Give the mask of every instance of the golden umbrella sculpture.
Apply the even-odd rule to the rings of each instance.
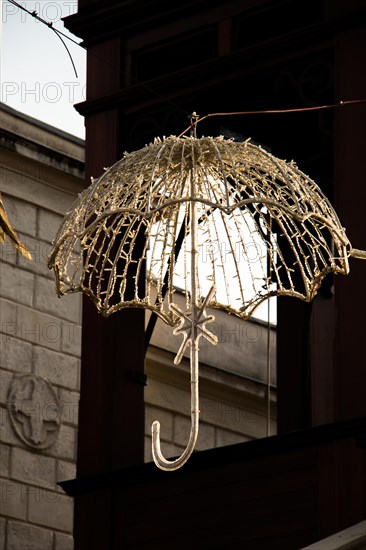
[[[163,470],[176,470],[186,462],[194,450],[199,428],[199,341],[202,336],[215,345],[218,338],[207,328],[215,316],[206,314],[206,307],[222,309],[243,319],[248,318],[262,301],[272,296],[293,296],[309,302],[314,298],[323,278],[329,273],[349,273],[349,256],[366,258],[365,252],[353,249],[333,208],[318,186],[293,163],[282,161],[251,141],[237,142],[220,137],[196,137],[195,130],[190,137],[170,137],[159,139],[137,151],[128,153],[81,193],[71,210],[67,213],[54,241],[49,263],[55,274],[58,295],[81,291],[93,300],[99,312],[107,316],[123,308],[136,307],[150,310],[173,328],[174,335],[184,335],[174,362],[178,364],[186,350],[190,347],[191,391],[191,431],[187,446],[181,456],[173,460],[165,460],[160,447],[160,424],[156,420],[152,426],[152,451],[155,464]],[[185,294],[185,310],[177,306],[175,298],[178,286]]]
[[[16,250],[23,256],[28,259],[32,259],[32,256],[29,250],[23,242],[19,238],[17,234],[13,228],[10,222],[4,206],[1,193],[0,194],[0,243],[4,244],[6,238],[8,238]]]

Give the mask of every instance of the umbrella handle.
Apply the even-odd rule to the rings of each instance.
[[[199,397],[198,382],[199,378],[198,351],[198,340],[197,338],[191,342],[190,358],[191,368],[191,429],[188,443],[182,454],[177,458],[173,460],[169,460],[165,459],[161,451],[160,440],[160,422],[154,421],[152,425],[152,453],[155,464],[161,469],[167,471],[177,470],[186,463],[194,450],[198,435],[199,427]]]
[[[184,334],[184,338],[180,348],[174,361],[175,364],[179,364],[187,347],[190,346],[191,399],[191,426],[189,440],[187,446],[179,458],[172,460],[165,459],[161,451],[160,440],[160,422],[154,421],[152,425],[152,453],[155,464],[161,469],[167,471],[175,470],[184,465],[191,455],[194,450],[198,435],[199,427],[199,361],[198,357],[199,353],[199,337],[203,337],[216,346],[218,340],[216,335],[207,330],[206,324],[214,321],[214,315],[206,316],[205,309],[210,302],[216,290],[213,284],[204,301],[200,308],[194,303],[189,314],[184,312],[175,304],[171,303],[170,308],[180,319],[179,323],[173,331],[174,335]]]

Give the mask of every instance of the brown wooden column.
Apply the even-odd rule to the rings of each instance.
[[[345,420],[366,415],[366,401],[363,390],[366,385],[366,359],[361,349],[365,342],[366,326],[366,262],[350,258],[350,275],[328,277],[323,283],[318,295],[311,304],[293,304],[286,300],[278,302],[278,429],[280,433],[304,427]],[[366,231],[365,220],[366,194],[364,161],[366,144],[366,132],[365,128],[366,110],[365,104],[340,107],[334,110],[333,149],[333,170],[331,165],[331,186],[329,197],[354,248],[366,249]],[[355,24],[355,19],[341,31],[335,33],[332,45],[334,70],[333,94],[335,103],[341,100],[365,99],[366,95],[366,74],[360,69],[366,65],[366,28],[360,17],[360,24]],[[356,0],[348,3],[325,1],[326,18],[329,24],[334,21],[346,21],[358,4]]]
[[[144,316],[142,311],[126,310],[115,314],[106,319],[99,314],[90,300],[84,297],[83,320],[81,394],[79,427],[78,456],[78,476],[92,475],[143,462],[143,424],[144,418],[143,385],[136,383],[132,372],[144,373]],[[115,163],[122,155],[120,151],[120,127],[119,112],[117,108],[108,108],[103,103],[103,97],[119,89],[120,81],[120,39],[114,38],[88,48],[88,60],[87,101],[98,99],[101,105],[90,114],[85,106],[81,106],[81,112],[85,109],[86,131],[86,185],[90,183],[90,177],[97,177],[103,173],[103,169]]]
[[[366,326],[366,262],[350,258],[350,274],[346,278],[340,277],[336,279],[336,306],[337,324],[335,338],[335,420],[342,420],[366,414],[366,402],[364,389],[366,385],[366,360],[365,356]],[[355,248],[366,249],[366,195],[365,172],[366,130],[366,104],[339,109],[336,116],[335,169],[336,203],[340,218],[347,231],[352,244]],[[366,65],[366,22],[364,24],[338,35],[335,47],[335,55],[337,71],[337,98],[358,99],[366,98],[366,74],[363,69]]]
[[[144,463],[144,312],[140,310],[125,310],[105,318],[100,315],[88,297],[83,297],[82,357],[81,362],[81,388],[79,418],[77,474],[78,478],[93,477],[129,466]],[[88,47],[87,103],[77,108],[84,114],[86,123],[86,185],[90,184],[90,177],[98,177],[103,173],[103,169],[113,164],[122,156],[119,135],[121,125],[118,109],[104,106],[103,97],[118,90],[120,83],[119,58],[119,38]],[[114,517],[113,490],[99,490],[75,497],[75,549],[103,550],[113,544],[115,523],[123,519]],[[97,99],[101,104],[90,114],[87,108],[88,101]]]
[[[318,311],[312,344],[317,350],[318,364],[312,363],[313,423],[345,421],[366,415],[366,402],[364,389],[366,385],[365,337],[366,333],[366,262],[350,258],[350,275],[334,277],[334,297]],[[362,249],[366,249],[366,187],[365,183],[366,117],[366,106],[362,104],[337,109],[335,113],[334,152],[334,202],[335,208],[353,246]],[[364,519],[365,509],[365,488],[362,470],[365,465],[365,451],[357,455],[357,438],[353,445],[346,449],[340,444],[333,443],[327,455],[319,454],[319,536],[325,537],[337,531],[348,527]],[[337,34],[334,44],[335,78],[335,101],[366,98],[366,75],[362,68],[366,66],[366,24],[360,24]],[[327,2],[330,14],[345,17],[356,2],[344,3]],[[319,335],[328,337],[325,343]]]
[[[277,389],[278,433],[284,433],[304,428],[310,425],[309,351],[308,337],[309,333],[309,318],[311,306],[291,298],[278,300],[277,311]]]
[[[333,295],[320,293],[313,303],[310,330],[310,364],[312,425],[345,420],[366,415],[366,401],[363,390],[366,385],[366,360],[362,350],[366,332],[366,293],[364,289],[366,278],[366,262],[350,259],[350,275],[333,277]],[[364,249],[366,245],[365,211],[366,203],[366,187],[364,183],[364,159],[366,143],[365,121],[366,117],[366,105],[360,104],[340,108],[334,111],[333,192],[332,202],[349,239],[354,247]],[[366,65],[366,26],[361,24],[347,27],[336,35],[333,43],[334,59],[334,102],[366,98],[366,75],[360,68]],[[358,3],[350,1],[346,4],[338,2],[326,2],[326,12],[329,19],[346,17]]]

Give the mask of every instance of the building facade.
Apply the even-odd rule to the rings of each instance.
[[[84,145],[83,141],[0,104],[1,190],[4,206],[13,227],[33,255],[30,261],[17,252],[9,239],[0,246],[0,294],[1,336],[0,359],[1,395],[1,549],[35,548],[65,550],[73,549],[73,501],[61,491],[58,482],[76,475],[76,464],[81,342],[81,297],[76,295],[68,297],[62,302],[56,295],[54,278],[47,265],[51,244],[62,218],[84,185]]]
[[[348,277],[328,277],[313,304],[287,298],[278,301],[277,350],[277,435],[195,453],[185,468],[174,474],[161,475],[144,462],[144,318],[140,311],[124,312],[102,323],[88,302],[83,305],[84,350],[82,354],[78,478],[63,486],[67,494],[74,495],[76,507],[75,538],[79,549],[95,547],[183,548],[193,543],[211,548],[236,548],[296,550],[361,522],[366,515],[365,428],[366,409],[364,356],[360,343],[364,341],[365,263],[351,259],[351,271]],[[125,150],[133,151],[159,136],[178,135],[188,126],[190,114],[228,113],[226,117],[208,117],[201,126],[201,134],[249,137],[269,148],[278,158],[294,159],[301,169],[315,180],[334,206],[354,247],[365,249],[364,206],[366,202],[364,180],[365,104],[315,110],[307,109],[366,97],[365,2],[275,0],[225,1],[194,0],[181,3],[156,0],[114,1],[80,0],[78,13],[66,19],[66,26],[82,39],[88,50],[87,100],[76,106],[86,122],[86,177],[99,175],[103,168],[119,160]],[[305,110],[277,115],[231,116],[244,111],[289,110],[293,107]]]

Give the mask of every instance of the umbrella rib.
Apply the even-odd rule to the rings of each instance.
[[[185,219],[184,219],[179,232],[174,248],[173,253],[168,259],[169,264],[165,274],[162,286],[162,297],[164,298],[168,289],[169,269],[171,269],[171,265],[176,263],[184,239],[185,233]],[[145,332],[145,352],[146,352],[154,329],[157,321],[157,315],[151,315]],[[159,303],[155,302],[155,306]],[[173,263],[171,260],[173,257]],[[173,267],[174,270],[174,264]]]

